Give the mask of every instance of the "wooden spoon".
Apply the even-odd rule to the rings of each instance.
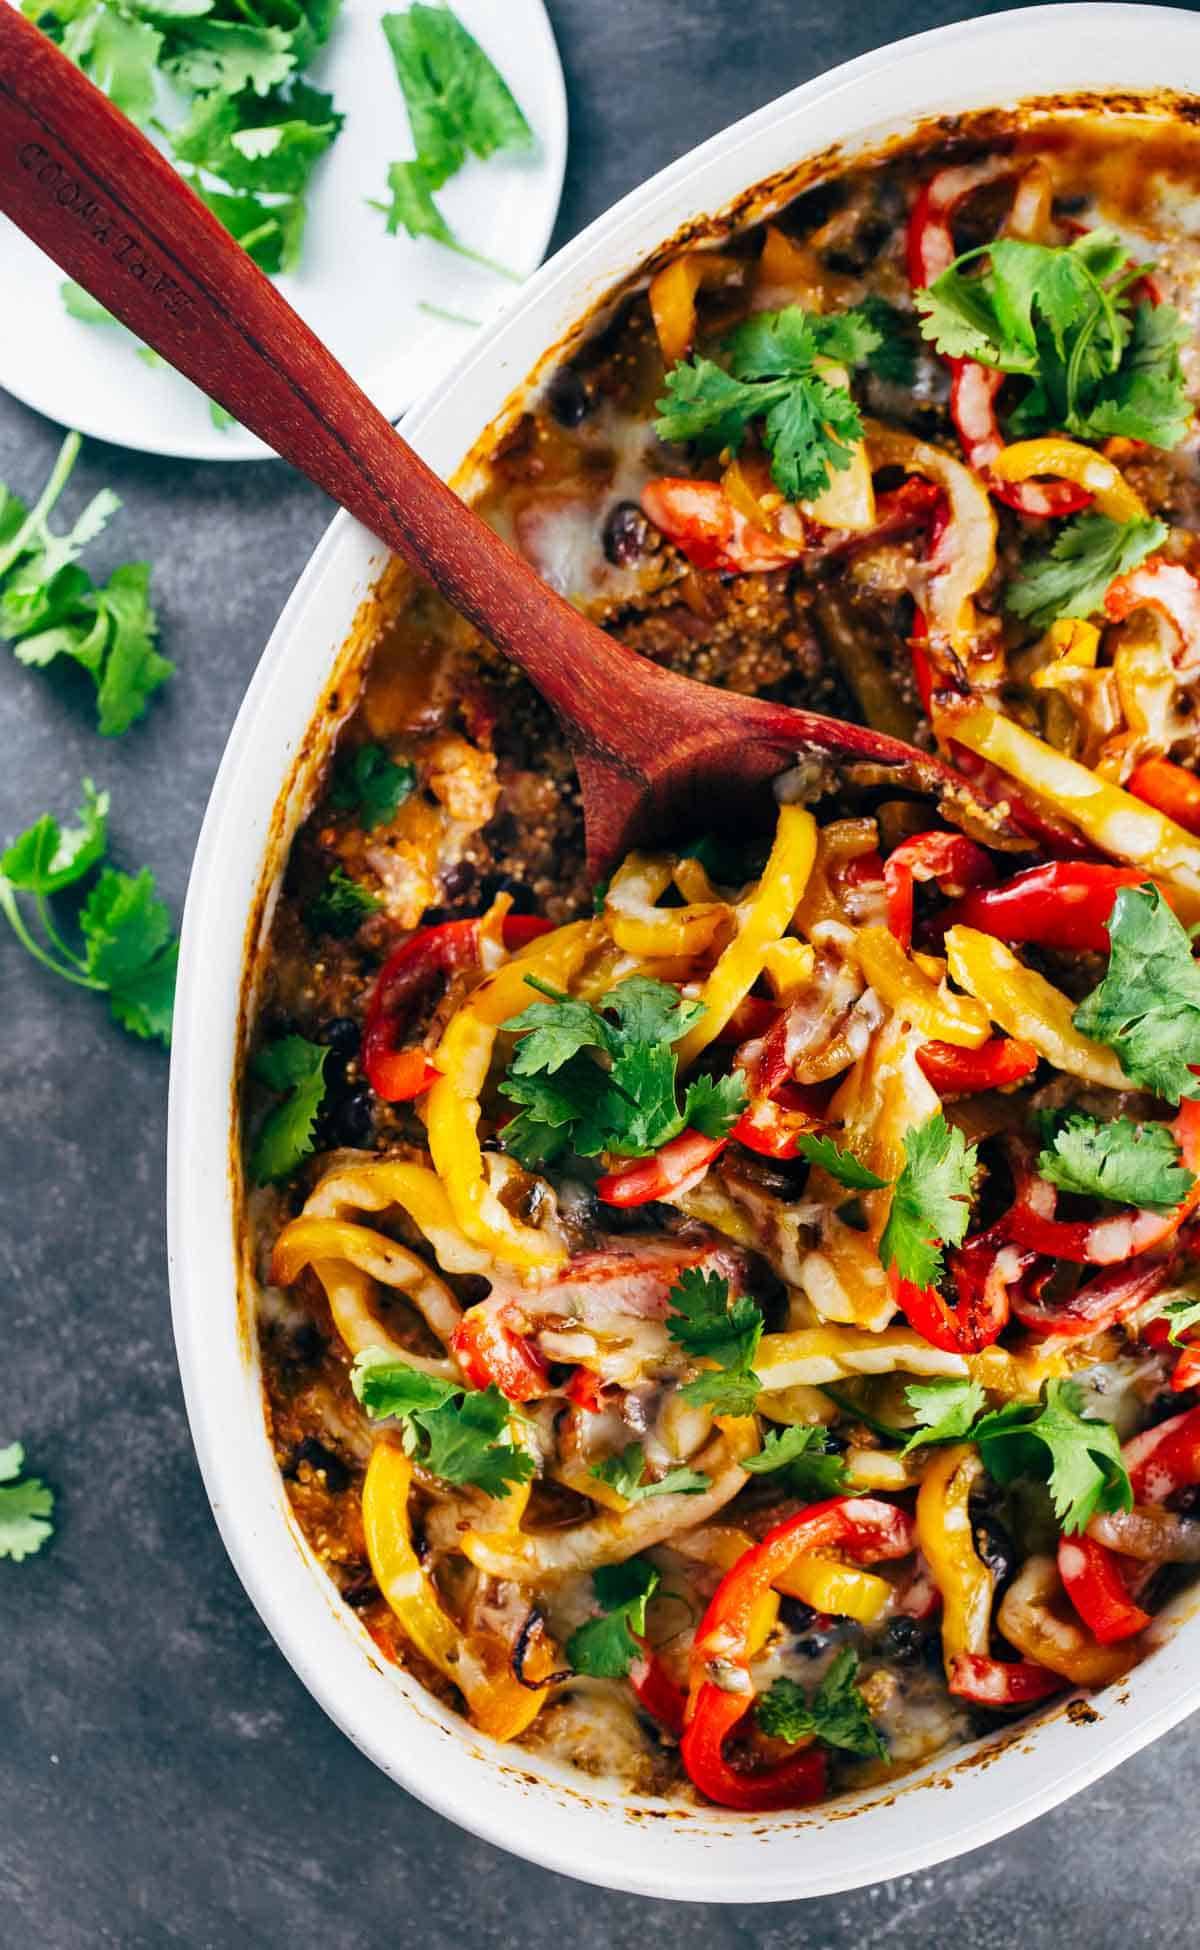
[[[614,641],[557,595],[430,470],[373,405],[160,153],[40,31],[0,0],[0,208],[120,321],[321,488],[424,576],[523,671],[559,714],[572,745],[581,781],[589,863],[600,873],[635,842],[762,816],[770,807],[769,780],[806,757],[861,764],[924,790],[943,791],[954,775],[915,748],[860,727],[708,687],[662,670]]]

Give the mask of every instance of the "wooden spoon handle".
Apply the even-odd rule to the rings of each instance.
[[[0,209],[117,318],[437,585],[452,603],[517,663],[585,741],[603,746],[613,689],[625,683],[632,656],[588,624],[542,582],[415,454],[159,152],[53,44],[4,0],[0,0]]]

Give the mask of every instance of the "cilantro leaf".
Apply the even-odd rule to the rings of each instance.
[[[499,1092],[525,1109],[504,1128],[505,1147],[526,1164],[546,1163],[570,1149],[583,1158],[607,1151],[624,1156],[648,1155],[679,1134],[689,1120],[710,1137],[725,1134],[745,1102],[742,1081],[698,1079],[688,1087],[682,1112],[677,1101],[677,1056],[671,1045],[701,1019],[703,1006],[681,998],[675,987],[635,975],[603,995],[599,1009],[529,978],[529,985],[546,997],[503,1024],[504,1031],[520,1037]]]
[[[385,14],[381,19],[407,109],[417,154],[431,189],[437,189],[462,166],[469,152],[484,161],[496,153],[524,150],[533,146],[533,131],[502,76],[479,45],[448,8],[417,3],[402,13]]]
[[[22,1478],[25,1457],[23,1446],[18,1442],[0,1448],[0,1558],[20,1562],[39,1551],[53,1532],[52,1514],[55,1500],[53,1492],[37,1478]]]
[[[340,809],[358,812],[364,829],[369,832],[390,821],[416,787],[416,770],[408,761],[393,761],[381,745],[369,743],[358,748],[351,758],[339,765],[329,797],[331,804]]]
[[[1179,1204],[1195,1184],[1194,1174],[1181,1164],[1179,1148],[1169,1128],[1162,1124],[1140,1124],[1124,1118],[1105,1123],[1084,1114],[1072,1114],[1057,1128],[1050,1148],[1042,1151],[1037,1162],[1040,1174],[1062,1190],[1135,1206],[1166,1210]]]
[[[16,657],[27,666],[41,668],[65,654],[87,671],[96,687],[100,732],[118,735],[143,714],[148,698],[175,669],[154,647],[157,624],[149,599],[149,569],[147,564],[128,564],[115,570],[106,585],[97,588],[76,559],[121,505],[116,495],[105,489],[93,497],[67,533],[55,534],[48,520],[68,480],[80,449],[80,436],[68,434],[38,503],[30,511],[5,488],[0,487],[0,637],[14,644]]]
[[[307,208],[300,197],[289,197],[269,203],[247,192],[232,193],[208,188],[200,180],[193,178],[190,184],[206,205],[259,267],[271,276],[295,270],[300,262]]]
[[[635,1440],[623,1450],[593,1466],[590,1473],[632,1505],[661,1495],[701,1493],[710,1487],[709,1476],[680,1466],[667,1472],[658,1480],[647,1483],[642,1482],[646,1462],[643,1445]]]
[[[393,237],[402,228],[413,240],[426,237],[470,261],[477,263],[506,277],[515,279],[515,274],[489,257],[467,246],[454,232],[434,201],[431,184],[424,167],[419,160],[393,162],[389,167],[387,181],[391,199],[389,205],[370,198],[371,206],[384,212],[386,233]]]
[[[334,866],[323,887],[307,904],[304,915],[308,924],[314,932],[325,932],[344,939],[354,934],[365,919],[382,907],[382,901],[360,882],[351,877],[339,866]]]
[[[85,944],[85,973],[108,992],[111,1011],[121,1026],[141,1037],[170,1041],[178,942],[173,939],[170,911],[156,895],[154,876],[148,868],[133,876],[107,867],[92,889],[79,917]]]
[[[851,465],[853,445],[862,438],[861,416],[848,390],[822,373],[816,361],[825,357],[843,364],[857,364],[868,358],[881,341],[878,329],[858,311],[814,319],[796,305],[776,312],[761,312],[739,326],[728,341],[729,371],[704,356],[676,364],[666,376],[664,397],[657,402],[659,437],[668,442],[693,441],[705,452],[739,449],[752,422],[760,421],[775,484],[790,500],[811,499],[826,490],[834,472]]]
[[[567,1640],[565,1653],[575,1671],[599,1678],[624,1678],[642,1649],[633,1634],[645,1634],[647,1604],[660,1584],[660,1573],[648,1560],[636,1557],[612,1566],[602,1567],[593,1574],[593,1590],[604,1615],[585,1622]]]
[[[683,1123],[711,1138],[721,1137],[727,1134],[748,1104],[748,1091],[744,1075],[738,1070],[719,1078],[702,1075],[689,1084],[685,1093]]]
[[[1200,1298],[1189,1298],[1185,1296],[1165,1303],[1161,1311],[1163,1317],[1171,1321],[1168,1339],[1174,1345],[1179,1345],[1185,1333],[1200,1321]]]
[[[1090,231],[1063,247],[1006,238],[958,258],[929,288],[915,294],[923,332],[946,357],[969,358],[1033,382],[1008,421],[1014,438],[1058,428],[1083,439],[1100,439],[1119,432],[1167,449],[1178,444],[1190,421],[1190,411],[1178,354],[1187,332],[1173,306],[1140,304],[1131,316],[1132,290],[1144,267],[1130,267],[1124,243],[1112,232]],[[985,256],[987,268],[967,270]]]
[[[175,157],[219,177],[233,190],[291,196],[304,195],[315,166],[337,137],[346,118],[334,109],[332,97],[296,80],[287,91],[276,89],[263,98],[248,90],[238,94],[220,92],[197,95],[187,120],[171,135]]]
[[[293,1033],[259,1050],[251,1065],[251,1074],[269,1089],[283,1095],[283,1101],[269,1111],[260,1128],[250,1158],[250,1172],[257,1183],[275,1182],[288,1176],[313,1150],[315,1122],[325,1095],[324,1069],[330,1050]]]
[[[971,1187],[976,1164],[975,1146],[968,1146],[961,1130],[949,1125],[940,1111],[923,1126],[911,1128],[904,1139],[905,1163],[895,1185],[890,1212],[880,1243],[880,1257],[885,1267],[895,1267],[900,1277],[923,1288],[934,1284],[942,1269],[941,1246],[961,1243],[969,1220]]]
[[[858,1656],[848,1645],[839,1651],[811,1699],[799,1684],[783,1676],[755,1701],[754,1714],[764,1734],[794,1744],[814,1738],[864,1757],[887,1758],[888,1749],[874,1725],[857,1682]]]
[[[1039,1407],[1013,1403],[983,1416],[972,1433],[987,1472],[1002,1486],[1026,1475],[1047,1479],[1053,1507],[1066,1534],[1082,1532],[1097,1512],[1132,1509],[1133,1495],[1116,1430],[1110,1423],[1081,1415],[1083,1395],[1076,1382],[1054,1379],[1045,1383]]]
[[[738,1415],[753,1413],[762,1384],[752,1367],[764,1326],[762,1310],[752,1298],[741,1294],[731,1304],[728,1281],[718,1275],[687,1267],[669,1294],[668,1329],[674,1341],[693,1357],[715,1364],[681,1388],[681,1396],[719,1414]]]
[[[917,353],[920,341],[914,314],[895,308],[877,294],[869,294],[857,308],[860,315],[875,331],[878,341],[866,354],[866,363],[871,373],[881,380],[909,389],[915,382]]]
[[[1156,887],[1120,888],[1109,919],[1110,957],[1104,979],[1074,1011],[1073,1020],[1077,1029],[1112,1048],[1129,1077],[1171,1103],[1200,1096],[1200,1081],[1191,1068],[1200,1064],[1200,976],[1187,933]]]
[[[366,1349],[357,1356],[351,1371],[351,1386],[371,1419],[394,1417],[401,1422],[404,1448],[422,1467],[445,1482],[473,1485],[494,1496],[505,1496],[510,1485],[528,1481],[536,1468],[533,1457],[515,1444],[498,1440],[510,1428],[513,1407],[494,1385],[476,1391],[389,1358],[381,1349]]]
[[[929,1444],[958,1441],[968,1436],[977,1418],[986,1407],[986,1396],[982,1385],[971,1379],[947,1378],[924,1383],[911,1383],[905,1390],[906,1400],[916,1416],[918,1427],[900,1452],[905,1454]]]
[[[786,1472],[787,1486],[798,1494],[820,1498],[837,1494],[845,1485],[847,1477],[846,1465],[841,1455],[828,1449],[828,1432],[819,1424],[794,1424],[781,1429],[768,1429],[760,1452],[743,1458],[741,1466],[752,1474],[761,1475]]]
[[[849,1152],[839,1147],[832,1138],[802,1132],[797,1139],[797,1149],[810,1163],[820,1167],[838,1182],[849,1189],[866,1191],[884,1188],[888,1181],[879,1177],[862,1164]]]
[[[90,778],[82,781],[82,801],[74,828],[62,828],[50,814],[42,815],[0,855],[0,873],[14,888],[36,895],[49,896],[80,880],[106,853],[109,793],[96,790]]]
[[[1099,514],[1082,514],[1060,528],[1050,548],[1027,561],[1009,585],[1005,603],[1013,613],[1026,619],[1034,630],[1044,631],[1059,617],[1087,618],[1103,608],[1105,593],[1114,579],[1136,567],[1165,542],[1168,532],[1162,521],[1147,519],[1119,522]]]
[[[93,324],[118,324],[114,315],[80,285],[72,280],[65,280],[59,287],[61,301],[68,314],[81,322]]]
[[[207,17],[173,18],[160,64],[179,88],[201,96],[215,90],[234,95],[248,89],[263,97],[280,84],[286,82],[297,64],[290,34],[283,28],[242,19],[226,20]]]

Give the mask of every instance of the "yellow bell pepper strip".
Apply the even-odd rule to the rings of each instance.
[[[804,1749],[776,1766],[751,1771],[736,1769],[724,1754],[726,1742],[753,1706],[754,1688],[750,1668],[753,1652],[752,1628],[761,1596],[793,1571],[799,1560],[813,1550],[843,1549],[860,1564],[907,1556],[914,1550],[913,1522],[900,1508],[877,1499],[839,1497],[812,1505],[780,1523],[735,1563],[716,1590],[697,1630],[690,1657],[690,1685],[687,1723],[680,1750],[689,1777],[698,1789],[716,1804],[752,1813],[804,1804],[824,1791],[824,1763],[818,1749]]]
[[[510,1671],[498,1640],[493,1646],[478,1634],[464,1634],[443,1609],[413,1547],[407,1507],[413,1472],[412,1463],[399,1447],[384,1439],[374,1446],[364,1483],[362,1505],[365,1540],[372,1571],[381,1592],[407,1636],[422,1655],[464,1694],[473,1725],[497,1741],[512,1741],[528,1728],[545,1702],[548,1690],[521,1685]]]
[[[815,859],[817,829],[812,815],[798,805],[781,806],[773,845],[758,885],[735,909],[736,932],[698,992],[706,1013],[677,1045],[680,1070],[692,1063],[721,1032],[762,971],[767,950],[784,936],[803,894]]]
[[[634,852],[629,855],[613,875],[604,903],[604,919],[614,941],[622,950],[640,957],[697,957],[705,954],[732,918],[730,908],[721,901],[699,901],[680,907],[661,909],[655,906],[674,878],[672,862]]]
[[[965,747],[1029,789],[1035,798],[1064,818],[1104,854],[1133,863],[1178,890],[1177,909],[1186,922],[1200,918],[1200,846],[1195,837],[1169,817],[1057,751],[1009,719],[981,705],[966,703],[938,710],[934,723],[939,736]]]
[[[755,1371],[772,1394],[797,1384],[822,1385],[857,1375],[877,1375],[899,1371],[922,1376],[965,1376],[968,1372],[967,1360],[959,1353],[934,1348],[906,1327],[890,1327],[876,1333],[849,1326],[824,1326],[762,1336],[755,1359]]]
[[[361,1271],[380,1285],[406,1294],[445,1347],[449,1346],[463,1316],[453,1293],[419,1256],[382,1233],[352,1221],[301,1216],[284,1228],[276,1242],[271,1261],[271,1283],[284,1287],[292,1285],[304,1266],[341,1261]],[[354,1353],[362,1352],[357,1330],[352,1339],[338,1320],[339,1330]],[[371,1322],[376,1343],[383,1337],[377,1323]]]
[[[945,940],[949,971],[955,982],[982,1003],[992,1021],[1011,1036],[1026,1043],[1060,1071],[1115,1090],[1126,1091],[1134,1088],[1113,1051],[1085,1036],[1074,1027],[1072,1001],[1037,972],[1026,967],[1004,943],[987,934],[960,925],[949,928]]]
[[[525,977],[532,974],[557,987],[565,987],[597,937],[596,923],[577,922],[541,938],[485,979],[452,1018],[434,1056],[442,1075],[426,1094],[427,1132],[433,1163],[444,1186],[457,1224],[474,1241],[517,1270],[532,1271],[559,1265],[567,1255],[560,1239],[515,1220],[488,1181],[479,1137],[480,1097],[488,1077],[498,1029],[527,1005],[531,993]]]
[[[688,356],[696,334],[696,298],[700,289],[740,283],[747,268],[743,260],[714,252],[694,251],[676,258],[651,279],[648,294],[649,304],[664,363],[669,367]]]
[[[1054,1557],[1039,1554],[1030,1557],[1004,1596],[997,1611],[997,1623],[1002,1634],[1024,1657],[1076,1684],[1090,1687],[1107,1685],[1122,1677],[1136,1661],[1137,1653],[1128,1642],[1106,1646],[1099,1643],[1076,1616],[1064,1590]]]
[[[981,1004],[938,986],[920,969],[888,929],[876,926],[858,929],[851,951],[869,985],[887,1008],[922,1032],[928,1038],[975,1050],[988,1041],[990,1026],[987,1011]]]
[[[1117,522],[1146,518],[1146,506],[1113,464],[1091,448],[1060,436],[1049,436],[1006,445],[990,459],[990,469],[999,481],[1018,483],[1042,476],[1072,482],[1092,496],[1095,510]]]
[[[438,1265],[452,1273],[487,1274],[492,1268],[492,1257],[468,1240],[456,1224],[447,1195],[435,1172],[427,1166],[395,1160],[372,1160],[335,1167],[320,1180],[304,1207],[304,1218],[347,1217],[354,1213],[382,1211],[394,1204],[402,1207],[432,1246]]]
[[[770,945],[764,957],[763,972],[777,1002],[785,1006],[795,999],[808,985],[812,978],[815,962],[815,954],[811,945],[792,936],[788,936]]]
[[[987,1656],[989,1648],[994,1581],[992,1572],[975,1550],[969,1506],[970,1493],[984,1472],[977,1452],[967,1444],[960,1444],[938,1451],[926,1469],[916,1504],[917,1541],[943,1600],[942,1641],[947,1678],[952,1678],[956,1661],[964,1655]]]

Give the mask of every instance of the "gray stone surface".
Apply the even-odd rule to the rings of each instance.
[[[333,1950],[380,1944],[547,1950],[569,1938],[590,1950],[634,1950],[662,1926],[694,1950],[782,1949],[798,1937],[823,1950],[885,1942],[904,1950],[946,1942],[970,1950],[1197,1942],[1200,1918],[1190,1839],[1200,1765],[1188,1725],[1064,1809],[1005,1841],[932,1873],[795,1909],[708,1911],[603,1894],[521,1865],[463,1835],[388,1784],[325,1719],[276,1652],[225,1561],[191,1453],[169,1331],[162,1211],[166,1059],[122,1036],[94,999],[43,975],[0,930],[3,1352],[0,1356],[0,1440],[22,1435],[36,1465],[60,1490],[60,1527],[52,1549],[22,1567],[0,1565],[0,1950],[314,1945]],[[0,833],[10,834],[42,807],[70,810],[81,772],[112,787],[115,857],[127,867],[150,862],[177,910],[205,798],[232,716],[260,649],[329,512],[320,495],[276,465],[212,467],[154,461],[89,446],[70,503],[108,482],[126,503],[99,555],[152,557],[166,645],[180,671],[143,726],[112,745],[97,740],[84,684],[23,671],[0,650]],[[727,121],[841,58],[971,8],[890,0],[549,0],[571,88],[572,148],[560,240],[653,170]],[[0,394],[0,477],[27,494],[44,479],[59,433]]]

